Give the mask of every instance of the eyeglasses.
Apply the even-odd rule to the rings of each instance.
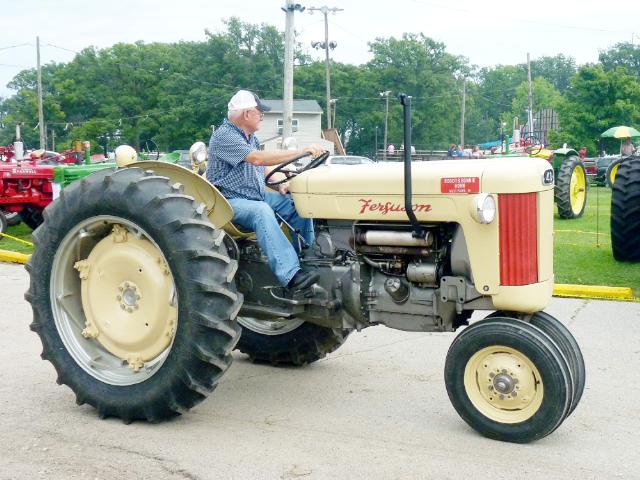
[[[264,112],[261,111],[257,109],[255,109],[256,111],[259,115],[261,120],[264,119]]]

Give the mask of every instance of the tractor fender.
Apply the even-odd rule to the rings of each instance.
[[[568,148],[564,147],[566,148],[560,148],[553,151],[554,156],[559,155],[565,156],[565,157],[573,155],[578,156],[579,156],[578,152],[574,149],[572,148]]]
[[[147,170],[152,170],[159,175],[170,178],[172,182],[183,185],[185,193],[193,197],[196,202],[205,204],[209,220],[218,228],[224,227],[233,218],[233,210],[230,204],[219,191],[216,187],[209,183],[206,179],[187,169],[179,165],[158,161],[150,161],[146,160],[137,162],[127,165],[127,167],[138,167]]]
[[[560,169],[566,159],[573,156],[579,159],[579,155],[576,150],[571,148],[563,147],[553,151],[553,154],[550,160],[554,169],[554,174],[557,179]]]

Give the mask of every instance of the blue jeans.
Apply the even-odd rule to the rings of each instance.
[[[282,286],[286,286],[294,275],[300,268],[298,256],[298,244],[295,233],[291,232],[291,242],[285,235],[279,225],[274,213],[275,211],[294,228],[298,230],[309,246],[314,242],[313,219],[300,218],[297,213],[290,195],[283,195],[273,192],[265,192],[265,201],[259,201],[236,198],[228,199],[234,211],[232,222],[242,229],[249,231],[255,231],[258,243],[262,250],[266,254],[270,268]]]

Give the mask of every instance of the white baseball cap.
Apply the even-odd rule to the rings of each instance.
[[[272,109],[262,103],[257,95],[247,90],[239,90],[230,100],[228,104],[228,110],[230,111],[247,109],[257,107],[261,112],[265,112]]]

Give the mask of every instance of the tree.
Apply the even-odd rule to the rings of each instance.
[[[597,149],[601,133],[612,126],[619,125],[637,125],[640,121],[640,80],[635,76],[628,74],[626,69],[622,68],[606,71],[602,65],[590,65],[580,68],[577,74],[572,80],[571,85],[558,108],[560,131],[550,136],[552,143],[558,144],[565,143],[572,145],[585,145],[592,151]]]
[[[599,56],[599,60],[605,70],[608,71],[621,67],[625,67],[630,75],[640,76],[640,47],[630,43],[626,43],[619,43],[607,50],[600,52]]]
[[[534,78],[542,77],[557,90],[563,94],[569,87],[571,79],[575,74],[577,70],[575,59],[569,56],[564,56],[562,53],[555,56],[544,56],[531,61],[531,71]]]

